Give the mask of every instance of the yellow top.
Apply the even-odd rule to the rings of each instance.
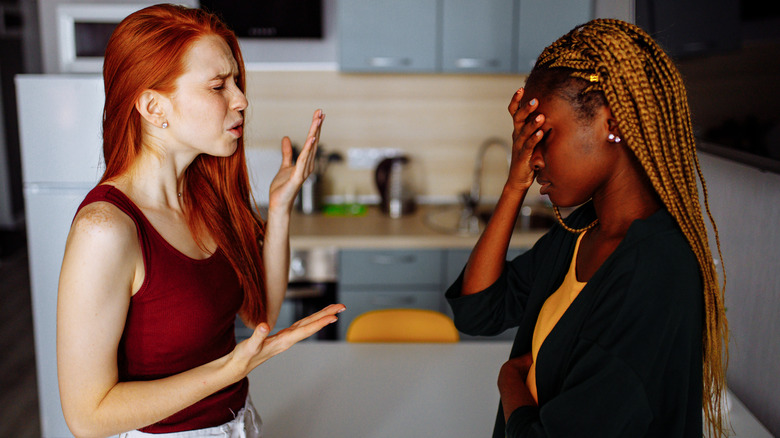
[[[559,320],[583,288],[587,282],[577,282],[576,271],[576,260],[580,242],[584,234],[584,232],[579,235],[576,243],[574,252],[569,269],[561,285],[552,295],[548,297],[543,306],[538,317],[535,327],[532,340],[532,357],[533,361],[526,380],[526,383],[534,399],[538,402],[536,379],[536,361],[539,350],[542,344]]]

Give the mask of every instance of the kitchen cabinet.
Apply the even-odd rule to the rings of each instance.
[[[492,0],[488,2],[476,2],[472,0],[442,0],[442,40],[441,45],[442,71],[447,72],[476,73],[499,72],[509,72],[513,70],[512,48],[514,31],[513,22],[516,0]]]
[[[348,0],[338,0],[340,66],[343,71],[362,72],[432,72],[437,68],[437,28],[438,0],[398,0],[390,1]]]
[[[385,2],[361,0],[340,0],[338,17],[340,38],[340,69],[347,72],[436,72],[459,73],[521,73],[530,71],[534,61],[543,48],[578,24],[588,21],[592,16],[593,0],[490,0],[482,3],[469,0],[430,0]]]
[[[368,250],[356,249],[348,249],[340,252],[338,301],[347,307],[347,311],[341,314],[338,327],[338,339],[344,339],[350,323],[359,315],[370,310],[393,308],[418,308],[441,311],[443,302],[441,287],[442,251],[433,249],[372,249]]]
[[[527,72],[531,70],[542,50],[577,25],[585,23],[592,18],[592,1],[574,0],[519,0],[519,6],[516,19],[518,25],[517,42],[517,58],[518,62],[517,71],[522,72]]]
[[[452,317],[452,313],[444,297],[444,293],[460,274],[468,259],[472,249],[347,249],[340,252],[338,301],[347,307],[347,311],[340,315],[338,330],[338,339],[344,339],[350,323],[359,315],[370,310],[393,308],[419,308],[440,311]],[[461,340],[513,340],[516,330],[512,329],[494,337],[478,337],[461,334]],[[511,260],[527,250],[523,248],[511,248],[508,252],[507,259]]]

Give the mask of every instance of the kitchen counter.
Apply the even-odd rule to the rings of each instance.
[[[322,247],[351,248],[403,248],[414,249],[437,248],[473,248],[479,235],[463,235],[438,231],[426,223],[431,214],[437,214],[448,208],[455,211],[452,207],[422,205],[412,214],[395,219],[383,214],[377,206],[370,206],[364,216],[330,216],[322,214],[306,215],[294,210],[291,220],[291,234],[290,241],[292,249],[308,249]],[[515,232],[510,243],[510,248],[529,248],[547,231],[541,229]]]
[[[508,356],[512,342],[462,342],[450,344],[427,344],[405,343],[371,344],[336,342],[307,343],[303,342],[262,364],[249,374],[251,397],[262,418],[265,437],[302,437],[306,436],[383,438],[400,437],[429,437],[438,436],[471,438],[490,435],[498,406],[499,396],[496,384],[497,372]],[[770,434],[729,390],[728,413],[735,438],[772,438]]]

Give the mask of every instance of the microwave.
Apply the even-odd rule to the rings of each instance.
[[[114,29],[120,21],[130,14],[149,5],[147,4],[59,4],[56,11],[57,41],[57,58],[60,72],[67,73],[93,73],[102,71],[104,50]]]
[[[57,1],[55,14],[56,26],[56,55],[59,73],[102,73],[103,57],[109,38],[116,27],[127,15],[155,3],[150,1],[128,2],[80,3],[70,3]],[[191,7],[198,7],[197,1],[192,0],[176,2]]]

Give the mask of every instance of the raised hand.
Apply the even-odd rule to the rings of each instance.
[[[315,110],[306,141],[295,163],[293,163],[293,154],[291,140],[287,137],[282,138],[282,163],[277,174],[271,182],[269,198],[269,210],[278,207],[285,207],[290,212],[296,196],[301,186],[305,180],[314,170],[316,160],[315,158],[324,116],[322,110]]]
[[[543,139],[543,132],[541,128],[544,122],[544,115],[540,113],[534,117],[530,117],[538,108],[538,98],[523,103],[525,90],[521,88],[513,96],[508,107],[508,111],[512,117],[514,127],[512,136],[513,142],[511,163],[507,186],[519,190],[527,190],[534,181],[536,170],[531,162],[535,147]]]

